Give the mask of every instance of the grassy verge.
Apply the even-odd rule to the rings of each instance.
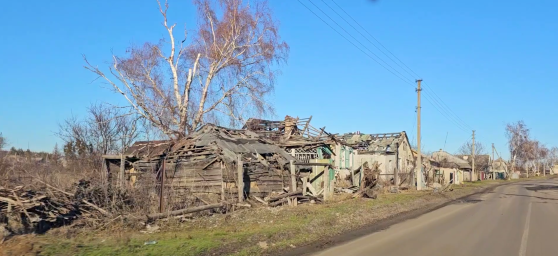
[[[398,194],[382,194],[376,200],[364,199],[351,199],[347,196],[338,196],[334,201],[318,205],[301,205],[297,207],[257,208],[240,211],[229,214],[197,218],[185,223],[160,223],[162,231],[151,234],[144,234],[137,231],[114,228],[103,231],[77,230],[70,228],[59,229],[45,235],[37,236],[30,235],[16,237],[0,245],[0,255],[23,255],[27,253],[42,255],[268,255],[321,240],[351,230],[368,225],[398,213],[434,206],[496,184],[505,183],[510,181],[483,181],[454,186],[453,191],[440,193],[409,191]],[[143,243],[156,240],[156,244],[146,245]]]

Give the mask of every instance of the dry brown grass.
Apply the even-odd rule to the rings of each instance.
[[[150,255],[154,254],[161,255],[255,255],[270,254],[288,249],[317,241],[371,224],[399,213],[435,206],[456,198],[472,193],[490,185],[483,186],[465,186],[459,187],[448,193],[440,193],[408,191],[398,194],[381,194],[377,200],[359,198],[355,199],[342,195],[325,204],[311,205],[288,206],[275,208],[260,207],[237,211],[222,215],[201,216],[194,218],[187,218],[180,221],[173,219],[159,222],[160,231],[147,235],[120,223],[94,232],[90,230],[75,234],[68,240],[56,239],[68,235],[51,233],[45,236],[34,238],[35,243],[44,244],[42,253],[46,255]],[[143,247],[143,242],[157,240],[157,245]],[[261,242],[266,243],[269,247],[265,249],[257,244]]]

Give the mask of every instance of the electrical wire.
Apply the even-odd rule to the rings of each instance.
[[[310,0],[307,0],[326,16],[352,38],[356,41],[375,56],[377,57],[375,58],[373,57],[336,29],[300,0],[297,1],[306,8],[324,23],[355,47],[377,63],[392,74],[400,79],[404,82],[414,87],[414,85],[400,76],[405,76],[403,75],[390,65],[384,61],[375,54],[368,48],[352,35],[338,23],[317,6]],[[425,93],[425,98],[429,103],[433,105],[436,110],[443,116],[447,119],[453,122],[456,126],[462,130],[467,132],[463,125],[460,124],[450,117],[444,109],[440,107],[440,104],[435,104],[429,95]],[[395,72],[388,68],[377,60],[376,58],[381,60],[385,63],[390,67],[395,70]]]
[[[339,16],[356,31],[362,36],[399,67],[413,77],[413,74],[418,77],[420,76],[387,48],[355,19],[343,8],[333,0],[331,0],[335,5],[363,30],[375,41],[382,47],[385,51],[384,51],[371,41],[329,5],[323,0],[320,0]],[[454,115],[454,120],[461,125],[458,126],[473,129],[456,114],[451,109],[435,92],[434,90],[430,88],[429,84],[425,83],[425,94],[429,92],[433,93],[432,100],[437,102],[438,106],[443,109],[450,116]],[[398,62],[394,60],[391,56],[393,56]],[[385,52],[386,50],[390,55]],[[403,66],[399,65],[400,62]]]

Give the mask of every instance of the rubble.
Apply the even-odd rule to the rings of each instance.
[[[84,199],[77,199],[73,194],[52,188],[58,193],[54,196],[54,191],[48,194],[43,191],[37,191],[25,189],[22,185],[11,189],[0,186],[0,224],[5,229],[4,233],[20,234],[31,233],[36,233],[41,234],[52,228],[69,224],[80,217],[85,217],[98,219],[105,215],[110,215],[107,211]]]

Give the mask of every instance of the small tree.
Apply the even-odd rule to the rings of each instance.
[[[186,38],[187,30],[182,40],[176,39],[175,24],[169,24],[167,17],[168,4],[158,6],[163,19],[163,24],[168,36],[157,43],[146,43],[138,47],[130,47],[125,57],[113,56],[113,62],[109,69],[111,77],[86,61],[86,68],[105,80],[115,91],[123,96],[136,113],[150,122],[168,136],[175,139],[183,137],[208,122],[228,121],[233,126],[245,120],[247,115],[264,115],[274,110],[265,99],[273,91],[277,71],[272,68],[286,61],[288,53],[288,45],[282,41],[278,33],[278,25],[274,20],[270,9],[265,1],[246,4],[241,0],[193,0],[198,9],[198,30],[191,33],[191,39]]]
[[[473,150],[473,146],[472,141],[467,141],[458,149],[457,154],[460,155],[472,155]],[[484,146],[481,142],[477,141],[475,141],[475,155],[477,156],[486,154],[486,150]]]
[[[489,164],[488,159],[483,157],[482,156],[482,155],[486,155],[486,151],[484,145],[480,142],[479,141],[475,141],[474,145],[475,145],[474,149],[475,153],[474,155],[475,165],[475,169],[478,170],[485,170],[488,168]],[[472,141],[467,141],[459,148],[456,154],[459,155],[465,155],[469,156],[466,160],[471,164],[472,164],[473,156],[472,158],[473,149],[473,145]],[[476,171],[477,175],[480,172]],[[471,176],[473,176],[473,173],[471,173]]]
[[[62,156],[62,155],[60,151],[57,143],[56,143],[53,150],[51,155],[52,159],[52,160],[55,164],[59,164],[60,160]]]
[[[1,132],[0,134],[0,150],[1,150],[7,145],[7,141],[3,135],[2,134]]]
[[[59,125],[59,129],[58,136],[66,142],[63,149],[67,161],[73,163],[72,167],[87,168],[92,171],[98,171],[103,170],[102,156],[108,154],[119,154],[130,146],[139,136],[137,123],[138,119],[128,112],[121,108],[116,108],[106,105],[97,105],[93,104],[88,109],[88,114],[85,118],[81,119],[74,117],[69,118]],[[102,171],[100,177],[105,180],[105,173]]]
[[[545,145],[541,145],[539,146],[538,155],[538,165],[542,167],[542,171],[544,176],[546,175],[546,167],[549,165],[550,161],[549,162],[550,151]]]
[[[529,137],[529,130],[526,125],[523,121],[518,121],[515,123],[510,123],[506,125],[506,135],[508,139],[508,146],[510,151],[512,167],[512,171],[515,171],[515,167],[518,162],[525,162],[524,160],[527,158],[525,149],[530,145],[528,145]]]

